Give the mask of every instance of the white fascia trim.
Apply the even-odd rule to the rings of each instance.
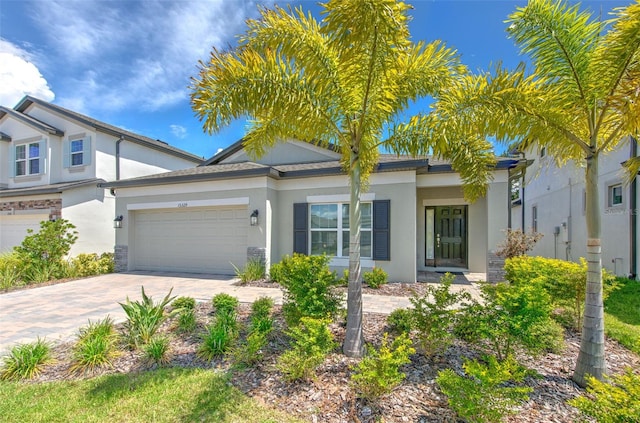
[[[47,209],[40,209],[18,210],[13,209],[0,212],[0,216],[21,216],[40,215],[48,217],[51,211],[48,207]]]
[[[240,206],[249,204],[249,197],[238,197],[236,198],[210,199],[208,200],[188,200],[165,202],[146,203],[128,204],[126,209],[131,211],[138,210],[160,209],[175,208],[209,207],[212,206]]]
[[[341,203],[350,201],[350,194],[338,194],[334,195],[315,195],[306,197],[306,203]],[[375,201],[375,193],[365,193],[360,195],[360,201]]]
[[[423,206],[453,206],[470,205],[470,203],[461,198],[457,199],[453,198],[454,199],[425,199],[421,202]]]

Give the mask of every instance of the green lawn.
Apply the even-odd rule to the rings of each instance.
[[[605,329],[607,336],[616,340],[626,347],[640,355],[640,282],[624,279],[620,279],[620,287],[612,292],[605,302]]]
[[[300,421],[290,416],[264,407],[227,383],[227,377],[212,370],[172,368],[124,375],[118,374],[81,381],[30,384],[11,382],[0,382],[0,414],[2,422],[103,422],[107,421],[132,422],[178,422],[211,421],[224,423],[239,422],[252,422],[275,423]]]

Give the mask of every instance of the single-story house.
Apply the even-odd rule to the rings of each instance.
[[[330,255],[332,268],[339,269],[348,267],[348,233],[349,181],[339,162],[340,154],[332,149],[292,140],[278,144],[262,158],[253,161],[245,151],[240,140],[199,166],[188,169],[99,184],[116,194],[116,214],[124,216],[122,228],[116,230],[116,260],[119,271],[144,270],[233,274],[234,266],[241,267],[252,257],[263,259],[267,266],[294,252]],[[415,281],[418,271],[435,270],[465,271],[487,273],[490,279],[501,266],[494,253],[507,228],[510,199],[509,173],[523,164],[519,159],[499,158],[485,197],[471,204],[463,198],[460,178],[447,162],[428,157],[420,158],[382,154],[362,196],[362,268],[382,267],[393,281]]]

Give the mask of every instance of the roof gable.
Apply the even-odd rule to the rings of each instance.
[[[46,123],[27,115],[5,107],[0,105],[0,119],[4,117],[4,116],[8,116],[20,122],[41,132],[53,135],[60,136],[64,135],[63,131],[52,126]]]
[[[241,139],[224,150],[218,153],[202,165],[204,166],[252,161],[267,166],[309,163],[332,161],[339,160],[341,156],[331,144],[327,148],[309,143],[293,140],[289,140],[278,143],[273,147],[263,156],[254,160],[245,150],[243,144],[244,140]]]

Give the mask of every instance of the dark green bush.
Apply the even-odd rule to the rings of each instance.
[[[317,319],[306,317],[302,317],[299,322],[299,325],[291,329],[286,333],[292,338],[292,348],[284,353],[279,357],[277,367],[282,372],[285,379],[289,381],[304,379],[313,379],[315,376],[315,370],[324,360],[327,354],[335,348],[336,344],[333,340],[333,336],[328,326],[329,321],[325,319]]]
[[[202,342],[197,351],[198,357],[207,361],[211,361],[217,356],[221,355],[228,351],[235,341],[236,339],[237,333],[234,327],[230,327],[226,321],[217,319],[213,324],[207,326],[205,335],[203,337]]]
[[[190,333],[194,332],[197,327],[197,322],[196,318],[195,309],[182,308],[178,314],[176,323],[178,331],[184,333]]]
[[[586,282],[587,264],[583,258],[580,264],[561,260],[539,257],[520,256],[507,259],[505,263],[505,278],[514,285],[519,285],[536,283],[541,284],[549,294],[555,307],[564,312],[559,315],[560,322],[569,327],[575,329],[581,328],[584,309],[586,290]],[[603,268],[603,299],[605,299],[616,286],[615,277],[609,274]]]
[[[77,239],[77,232],[74,225],[64,219],[59,219],[54,221],[44,221],[40,223],[40,228],[38,232],[28,229],[28,234],[19,246],[14,247],[14,251],[19,257],[22,264],[22,277],[28,282],[41,282],[66,276],[63,260],[68,254],[71,247]]]
[[[169,363],[171,358],[170,353],[170,341],[168,337],[164,336],[159,336],[155,335],[144,347],[144,355],[147,360],[151,363],[161,366],[165,365]]]
[[[176,298],[171,304],[171,306],[175,309],[191,310],[195,309],[196,304],[196,300],[194,298],[185,296],[183,296]]]
[[[286,256],[280,263],[278,281],[284,290],[284,302],[282,310],[288,325],[295,325],[303,317],[311,317],[321,319],[335,316],[340,308],[341,296],[334,290],[337,283],[335,276],[329,269],[329,256],[308,256],[295,253],[292,257]]]
[[[511,386],[513,382],[520,383],[529,372],[517,363],[511,356],[499,363],[494,356],[485,357],[486,364],[476,361],[465,361],[464,368],[466,375],[462,376],[457,374],[450,368],[439,372],[436,381],[441,390],[447,395],[449,403],[456,413],[466,421],[475,423],[498,422],[508,414],[514,414],[513,407],[527,400],[532,389],[531,387]]]
[[[441,279],[440,284],[436,286],[430,285],[423,296],[414,295],[410,298],[413,308],[409,310],[412,316],[411,320],[412,327],[417,331],[416,340],[419,351],[426,356],[430,357],[443,352],[450,346],[454,338],[452,331],[459,314],[457,307],[462,301],[471,301],[470,295],[465,292],[455,293],[450,290],[455,276],[447,272]]]
[[[505,283],[492,285],[486,284],[481,287],[482,303],[474,301],[464,307],[457,321],[455,328],[455,334],[463,339],[481,346],[485,345],[502,360],[513,354],[516,346],[522,347],[530,353],[534,355],[547,351],[557,351],[562,347],[563,339],[563,330],[551,317],[552,307],[549,295],[539,283],[511,286]]]
[[[388,275],[383,269],[378,267],[374,267],[370,272],[363,272],[363,281],[370,287],[376,289],[388,282]]]
[[[587,377],[587,395],[578,397],[569,401],[569,404],[577,408],[583,413],[588,416],[594,417],[597,421],[602,423],[635,422],[640,422],[640,375],[634,374],[632,369],[628,368],[625,373],[611,378],[609,383],[599,381],[592,377]]]
[[[214,296],[212,300],[213,306],[215,311],[217,315],[224,314],[235,314],[237,308],[239,304],[239,300],[237,298],[225,293],[221,293]]]
[[[381,396],[389,393],[402,382],[406,375],[399,370],[401,366],[410,362],[409,356],[415,352],[412,346],[412,342],[405,332],[398,337],[389,346],[388,334],[384,333],[382,344],[378,350],[371,346],[367,350],[367,354],[355,368],[355,372],[351,377],[351,383],[358,396],[370,400],[376,400]]]
[[[405,308],[400,308],[402,309],[397,309],[390,313],[387,318],[387,324],[390,330],[391,331],[396,334],[399,335],[403,333],[410,333],[414,326],[413,317],[413,311]]]

